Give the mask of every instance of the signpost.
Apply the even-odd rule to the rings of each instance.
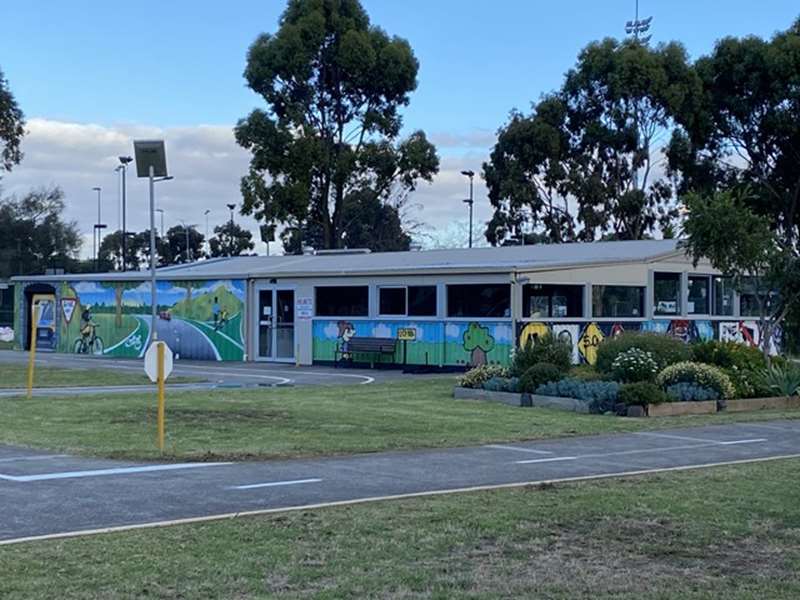
[[[164,341],[155,341],[150,346],[145,354],[144,361],[144,370],[150,380],[158,384],[158,403],[157,414],[158,444],[160,450],[163,454],[164,448],[165,424],[165,381],[169,376],[173,369],[173,353]]]
[[[398,328],[397,333],[397,339],[403,342],[403,364],[406,365],[407,363],[407,345],[409,341],[416,341],[416,328],[410,327],[405,328]]]
[[[27,381],[27,397],[28,399],[32,398],[32,393],[34,374],[34,370],[36,350],[36,345],[37,331],[39,323],[40,310],[38,302],[33,302],[31,309],[31,331]]]

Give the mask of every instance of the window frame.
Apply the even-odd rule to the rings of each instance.
[[[688,287],[684,291],[684,273],[672,271],[653,271],[652,284],[652,314],[653,318],[666,318],[671,319],[680,318],[683,314],[684,304],[686,301],[684,297],[688,292]],[[660,312],[658,308],[657,287],[657,278],[661,275],[665,275],[673,277],[677,279],[678,287],[677,292],[675,297],[676,301],[676,312]]]
[[[408,319],[421,320],[428,319],[432,320],[438,318],[438,285],[427,283],[425,284],[416,284],[404,285],[388,284],[384,285],[380,284],[376,285],[376,313],[379,318],[399,319]],[[410,313],[410,288],[432,288],[434,293],[434,307],[433,314],[421,315],[414,315]],[[381,291],[385,289],[403,289],[405,300],[405,312],[401,314],[384,313],[381,309]]]
[[[590,284],[584,283],[568,283],[534,282],[528,281],[521,284],[521,309],[520,320],[528,322],[545,322],[582,321],[587,320],[586,312],[586,291]],[[580,316],[553,316],[553,310],[555,306],[554,299],[557,297],[563,297],[567,299],[567,311],[569,314],[569,296],[557,296],[555,288],[579,288],[580,297],[578,305]],[[543,294],[534,294],[535,290],[526,291],[527,286],[539,286],[550,288],[550,292],[546,297],[548,301],[548,316],[543,316],[539,317],[531,316],[529,301],[526,305],[526,297],[530,300],[532,296],[545,297]]]
[[[714,311],[714,304],[713,275],[701,273],[688,273],[686,279],[687,283],[686,290],[686,313],[688,317],[707,316],[712,316]],[[706,289],[707,295],[706,299],[707,305],[707,310],[703,312],[699,312],[695,310],[691,310],[690,303],[690,292],[693,279],[702,279],[706,281]]]
[[[595,320],[646,320],[647,286],[626,284],[601,284],[591,283],[591,319]],[[639,310],[640,314],[637,316],[632,315],[622,316],[609,316],[596,314],[595,292],[597,288],[625,288],[638,289],[640,298],[639,303]],[[602,306],[602,301],[599,305]]]
[[[314,291],[314,318],[327,319],[336,318],[359,319],[369,318],[370,314],[370,288],[369,284],[347,284],[343,285],[316,285],[313,287]],[[333,288],[364,288],[366,291],[365,313],[356,315],[336,314],[320,314],[319,290],[324,289],[331,289]]]
[[[462,282],[444,283],[444,314],[443,319],[450,321],[513,321],[513,300],[514,292],[510,283],[500,281],[484,282],[471,282]],[[505,286],[508,291],[508,316],[451,316],[450,311],[450,296],[452,287],[464,287],[466,286],[496,287]]]

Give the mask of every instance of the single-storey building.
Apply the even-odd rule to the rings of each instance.
[[[512,348],[547,332],[571,341],[574,361],[593,363],[601,340],[627,330],[653,331],[685,339],[723,339],[758,345],[760,334],[753,295],[735,293],[730,281],[704,261],[695,266],[673,239],[378,253],[354,250],[288,256],[220,258],[157,269],[157,322],[152,324],[148,272],[15,277],[15,345],[20,349],[29,347],[31,307],[37,301],[43,314],[36,330],[38,348],[61,352],[139,358],[147,348],[153,326],[181,359],[290,362],[304,365],[345,361],[455,367],[486,363],[507,364]],[[380,344],[355,343],[382,339]]]

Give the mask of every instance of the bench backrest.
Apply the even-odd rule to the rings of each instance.
[[[397,340],[393,338],[365,337],[352,337],[348,343],[348,350],[352,352],[379,352],[386,353],[395,352]]]

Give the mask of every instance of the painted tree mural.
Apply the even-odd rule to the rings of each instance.
[[[470,353],[470,363],[473,367],[487,364],[487,355],[495,346],[495,341],[489,331],[488,327],[483,327],[477,323],[471,323],[463,335],[463,346],[466,351]]]
[[[115,327],[122,327],[123,297],[125,290],[137,288],[141,285],[141,282],[135,281],[115,281],[117,282],[110,281],[106,282],[100,282],[100,286],[114,290],[115,310]]]

